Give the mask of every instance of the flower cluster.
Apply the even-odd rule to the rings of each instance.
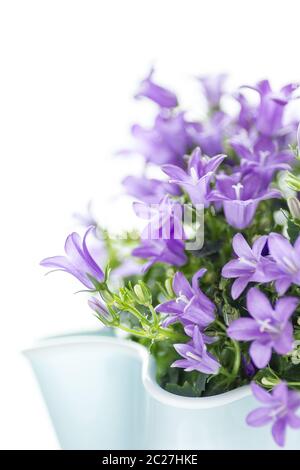
[[[146,128],[138,124],[131,126],[133,145],[119,154],[138,154],[145,161],[143,174],[128,175],[123,182],[124,190],[134,199],[133,208],[137,216],[145,220],[146,225],[138,240],[128,234],[126,240],[99,239],[99,233],[106,233],[100,226],[88,228],[83,238],[75,232],[68,237],[65,246],[66,255],[49,258],[42,261],[43,266],[65,271],[77,278],[92,295],[88,304],[105,327],[119,328],[150,348],[157,362],[158,381],[165,389],[195,397],[215,395],[250,383],[254,396],[264,405],[248,414],[247,422],[251,427],[271,423],[273,437],[278,445],[284,445],[286,427],[300,428],[300,419],[296,412],[300,409],[300,366],[299,361],[300,321],[300,204],[299,138],[298,122],[287,118],[288,103],[296,97],[297,85],[289,84],[274,92],[266,79],[253,86],[243,86],[231,93],[225,90],[225,75],[197,78],[206,101],[207,117],[201,121],[191,120],[174,92],[157,84],[152,70],[140,85],[135,97],[151,101],[157,109],[152,125]],[[182,219],[187,205],[191,212],[203,211],[204,243],[196,249],[187,249],[192,227]],[[235,114],[223,110],[224,95],[239,105]],[[94,249],[97,242],[106,255],[107,267],[103,268],[100,255]],[[154,166],[157,171],[157,178],[150,176]],[[256,94],[259,101],[251,100],[251,93]],[[289,185],[289,195],[284,191]]]

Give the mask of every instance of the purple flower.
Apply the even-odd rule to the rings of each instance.
[[[256,90],[260,95],[260,103],[256,123],[257,130],[265,135],[269,136],[276,135],[283,125],[283,115],[285,107],[292,98],[292,94],[299,86],[295,84],[289,84],[283,87],[280,91],[276,93],[272,91],[270,84],[268,80],[263,80],[254,87],[247,87]]]
[[[201,126],[191,122],[186,121],[184,117],[184,113],[177,113],[179,114],[166,116],[164,115],[158,115],[152,128],[145,128],[137,124],[133,126],[131,131],[136,143],[134,150],[128,153],[137,153],[143,155],[147,162],[151,162],[157,165],[169,163],[176,164],[183,167],[183,155],[195,146],[195,135]]]
[[[269,235],[268,242],[270,256],[274,263],[268,263],[265,270],[267,275],[273,280],[275,280],[276,291],[282,296],[287,291],[291,284],[300,285],[300,235],[297,239],[293,247],[285,237],[276,233],[272,233]]]
[[[140,245],[132,251],[132,255],[140,258],[149,259],[149,260],[143,267],[144,272],[148,270],[152,265],[159,262],[169,264],[173,266],[183,266],[187,261],[187,257],[185,253],[185,247],[184,242],[180,240],[170,239],[169,240],[159,239],[151,240],[153,239],[145,240],[142,240]]]
[[[77,278],[83,285],[89,289],[95,289],[98,283],[103,283],[105,279],[105,276],[102,270],[97,263],[91,253],[91,248],[88,247],[88,241],[93,234],[94,227],[90,227],[86,232],[82,240],[78,233],[74,232],[67,237],[65,244],[65,250],[66,256],[58,256],[47,258],[41,261],[40,265],[47,267],[60,270],[67,272]]]
[[[204,94],[208,103],[211,108],[218,108],[220,104],[220,100],[224,92],[224,84],[226,80],[227,76],[226,74],[219,74],[217,75],[210,75],[202,76],[198,78],[199,82],[201,83]]]
[[[196,325],[193,332],[193,337],[192,341],[186,344],[174,344],[175,349],[184,359],[176,360],[170,367],[175,367],[184,368],[187,372],[195,370],[203,373],[210,374],[215,374],[218,372],[220,365],[214,357],[208,352],[202,336],[198,327]]]
[[[288,150],[279,151],[277,144],[268,137],[264,136],[259,137],[253,145],[246,134],[240,133],[232,138],[230,141],[232,147],[241,159],[241,170],[242,172],[250,170],[258,174],[260,178],[263,178],[267,185],[271,182],[275,172],[279,170],[287,170],[291,168],[289,164],[294,158],[292,151]]]
[[[295,429],[300,427],[300,417],[296,415],[296,411],[300,408],[300,394],[295,391],[288,389],[286,383],[281,382],[269,393],[255,383],[251,384],[253,394],[257,400],[261,402],[264,406],[258,408],[249,413],[246,419],[248,425],[256,427],[263,426],[272,422],[272,434],[275,441],[279,446],[284,446],[285,442],[285,434],[288,426]]]
[[[134,98],[140,98],[145,97],[151,100],[156,103],[163,108],[173,108],[178,105],[178,101],[176,95],[171,91],[161,86],[160,86],[153,82],[152,78],[154,71],[153,67],[150,72],[146,78],[140,83],[139,89]]]
[[[182,223],[183,219],[183,208],[181,204],[172,200],[166,195],[160,202],[159,204],[148,204],[141,202],[137,202],[133,203],[133,208],[137,216],[141,218],[150,221],[142,232],[141,237],[143,239],[150,239],[154,240],[159,239],[176,239],[183,240],[185,236]]]
[[[88,300],[88,304],[91,309],[96,313],[100,320],[101,320],[105,323],[109,323],[113,320],[112,316],[109,312],[105,305],[96,298],[92,297]]]
[[[174,165],[163,165],[162,170],[171,178],[169,183],[175,183],[181,186],[188,194],[191,200],[194,205],[201,204],[207,205],[207,196],[210,190],[210,182],[220,164],[221,164],[226,157],[226,155],[219,155],[212,158],[201,156],[201,152],[199,148],[196,148],[193,152],[190,159],[187,171],[186,171],[179,167]]]
[[[248,132],[253,125],[255,121],[256,117],[256,108],[251,104],[249,102],[244,95],[238,92],[233,95],[234,97],[238,102],[240,106],[240,111],[237,119],[237,123],[241,128],[247,130]]]
[[[128,176],[123,180],[123,184],[126,189],[128,194],[146,203],[150,204],[154,204],[159,203],[164,196],[168,194],[176,196],[179,196],[181,193],[180,189],[177,185],[169,183],[165,181],[161,181],[157,179],[152,179],[144,177]]]
[[[245,355],[243,355],[242,358],[242,363],[244,371],[247,377],[251,378],[252,377],[256,374],[257,370],[252,360],[245,357]]]
[[[224,146],[223,142],[229,131],[230,119],[228,115],[220,111],[213,114],[210,118],[201,128],[192,130],[192,134],[194,138],[195,143],[200,146],[201,149],[204,154],[212,157],[218,154],[224,153]]]
[[[286,354],[293,349],[293,328],[292,324],[289,320],[299,303],[299,299],[292,297],[285,297],[278,300],[275,305],[274,310],[266,295],[265,295],[256,288],[251,288],[247,295],[247,309],[252,318],[240,318],[232,322],[227,330],[228,336],[233,339],[241,341],[253,341],[249,349],[249,353],[254,363],[258,368],[262,368],[266,366],[270,360],[273,348],[280,355]]]
[[[200,289],[198,281],[205,273],[207,269],[201,269],[193,275],[191,286],[190,284],[181,272],[176,273],[173,280],[173,288],[174,292],[177,296],[175,300],[171,300],[159,305],[156,309],[159,312],[168,314],[168,317],[164,321],[163,326],[166,327],[171,324],[179,321],[186,327],[197,325],[202,329],[206,327],[215,320],[215,305]]]
[[[267,241],[268,236],[262,236],[255,240],[252,249],[248,244],[242,234],[239,233],[234,236],[232,244],[234,252],[237,256],[237,258],[230,261],[222,268],[222,276],[226,278],[236,278],[232,285],[231,292],[233,299],[237,299],[247,286],[249,282],[267,282],[271,280],[267,276],[264,271],[264,265],[268,262],[262,255],[262,253]]]
[[[208,199],[212,201],[222,201],[225,216],[228,223],[235,228],[242,230],[251,224],[257,208],[260,201],[272,198],[281,197],[280,191],[266,188],[264,178],[251,172],[244,175],[240,173],[235,173],[230,176],[220,174],[217,178],[216,190],[211,191]]]

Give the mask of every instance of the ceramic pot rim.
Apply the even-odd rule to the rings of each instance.
[[[102,336],[96,333],[89,335],[82,333],[51,337],[42,340],[37,343],[36,347],[23,351],[24,355],[30,359],[34,355],[42,350],[56,348],[64,348],[70,345],[83,345],[96,344],[108,346],[112,346],[114,349],[119,348],[126,350],[126,353],[139,358],[142,362],[142,378],[145,389],[154,399],[168,406],[179,408],[192,409],[204,409],[213,408],[226,405],[237,401],[251,395],[250,385],[244,386],[218,395],[207,397],[184,397],[173,394],[163,389],[157,382],[155,377],[156,369],[154,360],[150,355],[147,349],[143,346],[126,339],[115,337]]]

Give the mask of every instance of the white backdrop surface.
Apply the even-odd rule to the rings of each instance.
[[[0,68],[1,232],[0,422],[0,449],[56,449],[58,445],[32,373],[20,352],[40,337],[72,330],[97,328],[98,324],[86,306],[86,297],[72,294],[79,287],[76,282],[60,273],[45,278],[38,262],[44,257],[62,253],[65,236],[74,228],[73,212],[83,210],[87,202],[92,198],[98,219],[104,224],[114,229],[123,228],[134,223],[129,199],[121,197],[120,179],[127,174],[138,172],[138,161],[113,157],[115,151],[128,145],[129,127],[136,119],[144,121],[151,117],[153,108],[149,104],[133,101],[131,97],[138,82],[153,64],[157,67],[157,79],[179,92],[184,102],[196,108],[202,103],[193,76],[208,73],[229,72],[233,85],[253,82],[268,76],[277,87],[287,81],[300,81],[299,56],[299,28],[300,6],[298,1],[226,0],[111,0],[107,1],[75,0],[0,0]]]

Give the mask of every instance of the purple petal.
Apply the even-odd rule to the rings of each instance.
[[[224,201],[223,204],[224,211],[227,222],[232,226],[237,229],[242,230],[250,225],[254,216],[258,205],[258,201],[253,201],[251,200],[247,201],[233,200],[231,201]]]
[[[288,353],[293,350],[293,345],[294,341],[293,334],[293,327],[291,323],[287,323],[285,327],[281,332],[280,334],[274,341],[273,347],[275,351],[279,354],[283,355]]]
[[[242,234],[238,233],[233,238],[232,245],[235,252],[239,257],[243,257],[247,259],[251,259],[253,258],[253,254],[251,249]]]
[[[275,286],[277,291],[280,296],[285,294],[286,292],[289,288],[292,283],[292,281],[290,277],[288,276],[284,276],[275,281]]]
[[[277,419],[273,425],[272,428],[272,434],[275,441],[279,446],[283,447],[285,442],[285,434],[287,423],[286,419],[284,416],[283,418]]]
[[[227,332],[229,337],[236,340],[247,341],[255,339],[260,337],[261,335],[258,325],[254,319],[248,318],[241,318],[233,321],[229,326]]]
[[[251,279],[249,276],[245,276],[247,277],[241,277],[235,280],[232,285],[231,292],[232,297],[234,300],[238,298],[247,286]]]
[[[275,311],[274,317],[280,322],[285,322],[291,317],[298,305],[300,301],[300,299],[295,297],[283,297],[285,298],[281,298],[276,302]]]
[[[171,364],[171,367],[174,368],[174,367],[183,368],[185,369],[189,367],[190,363],[189,360],[185,359],[179,359],[181,360],[177,360]]]
[[[170,301],[165,302],[157,306],[155,310],[158,312],[162,313],[166,313],[179,315],[183,313],[183,309],[185,305],[183,302],[178,302],[174,300],[170,300]]]
[[[257,239],[256,239],[253,245],[252,251],[254,255],[257,259],[259,258],[265,246],[268,239],[268,236],[261,236]]]
[[[269,362],[271,357],[272,351],[271,345],[268,343],[263,343],[259,341],[255,340],[251,345],[249,351],[251,358],[256,366],[256,367],[260,369],[265,367]]]
[[[275,233],[271,233],[268,238],[268,244],[270,253],[272,257],[277,263],[281,264],[283,255],[283,253],[285,257],[289,257],[293,258],[294,256],[294,250],[292,246],[288,240],[286,238],[279,234]]]
[[[189,177],[185,171],[179,167],[174,165],[168,164],[162,166],[162,170],[169,176],[173,183],[174,182],[181,183],[189,180]]]
[[[264,295],[258,288],[252,287],[249,291],[247,295],[247,309],[253,318],[260,320],[264,320],[268,318],[272,317],[273,311],[272,307],[266,295]]]
[[[198,280],[204,276],[207,271],[207,269],[203,268],[201,268],[193,275],[192,280],[192,286],[195,291],[198,290],[199,290]]]
[[[251,389],[254,396],[257,400],[263,403],[268,404],[272,404],[273,400],[272,395],[265,390],[254,382],[252,382],[251,385]]]
[[[293,414],[289,414],[287,417],[287,421],[290,427],[294,428],[292,429],[296,429],[300,428],[300,417],[296,415]]]
[[[193,337],[193,341],[195,348],[200,355],[201,356],[203,352],[204,347],[205,347],[202,335],[200,332],[200,330],[197,326],[194,328]]]
[[[251,277],[251,276],[255,270],[255,266],[251,266],[250,264],[239,259],[234,259],[230,261],[223,267],[222,272],[222,276],[226,278],[243,277]]]
[[[249,413],[246,419],[247,424],[251,426],[258,427],[262,426],[271,422],[272,422],[272,417],[270,417],[270,409],[263,407],[261,407],[256,409]]]
[[[189,283],[185,277],[181,272],[177,272],[174,277],[173,282],[173,289],[177,296],[183,295],[189,299],[193,296],[193,292],[191,287]]]

